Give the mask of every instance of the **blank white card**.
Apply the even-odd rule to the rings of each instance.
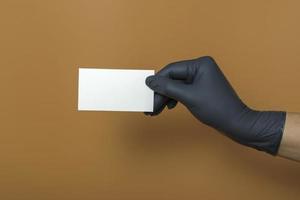
[[[78,102],[78,110],[83,111],[125,111],[148,112],[152,112],[153,110],[154,93],[145,83],[146,76],[154,75],[154,70],[143,70],[121,69],[106,69],[84,68],[79,68]]]

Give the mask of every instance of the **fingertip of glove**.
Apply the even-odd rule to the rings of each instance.
[[[169,110],[170,110],[176,107],[177,103],[177,101],[173,100],[172,100],[166,104],[168,105],[167,106]]]
[[[151,82],[155,79],[155,75],[150,75],[152,76],[148,76],[145,81],[146,85],[150,87],[151,86]]]
[[[167,105],[167,108],[170,110],[174,109],[176,105]]]
[[[152,116],[152,113],[150,112],[144,112],[144,115],[148,116]]]

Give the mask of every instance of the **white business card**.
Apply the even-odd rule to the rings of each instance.
[[[117,69],[113,69],[79,68],[78,93],[78,110],[83,111],[124,111],[147,112],[152,112],[153,110],[154,93],[145,83],[145,79],[149,76],[154,74],[154,70]]]

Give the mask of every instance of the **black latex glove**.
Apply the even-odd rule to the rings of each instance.
[[[151,89],[155,91],[154,102],[154,113],[145,113],[148,115],[156,115],[160,113],[166,105],[171,108],[175,107],[178,101],[185,105],[195,117],[202,122],[219,130],[234,140],[242,144],[276,155],[281,141],[286,113],[277,111],[257,111],[250,108],[243,103],[229,83],[216,63],[211,57],[203,57],[196,59],[183,61],[172,63],[168,65],[155,75],[147,77],[146,83]]]

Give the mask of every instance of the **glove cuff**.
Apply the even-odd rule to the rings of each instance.
[[[286,112],[278,111],[254,111],[256,116],[254,121],[252,121],[251,126],[251,130],[253,135],[255,135],[254,140],[245,145],[247,145],[252,147],[258,150],[267,152],[268,153],[275,156],[278,152],[282,138],[286,117]]]

